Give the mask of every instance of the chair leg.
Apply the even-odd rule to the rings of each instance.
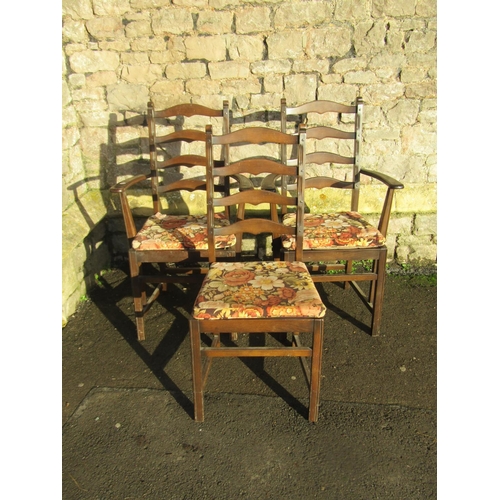
[[[387,251],[385,248],[381,253],[377,263],[376,262],[377,275],[377,279],[372,288],[374,288],[372,321],[372,329],[371,333],[373,337],[380,336],[382,307],[385,287],[386,267]]]
[[[139,341],[145,340],[144,309],[144,305],[146,301],[146,295],[141,285],[139,278],[139,266],[135,258],[131,254],[129,257],[131,278],[132,290],[134,305],[135,316],[137,333],[137,337]]]
[[[201,338],[199,322],[195,320],[190,320],[190,335],[192,364],[192,380],[193,388],[194,410],[194,420],[198,422],[204,422],[203,383],[202,365],[201,352]]]
[[[345,266],[345,273],[347,274],[351,274],[353,265],[353,263],[351,260],[347,260]],[[351,284],[349,281],[345,281],[344,284],[344,289],[346,290],[350,288]]]
[[[324,326],[324,319],[314,321],[314,327],[312,345],[312,351],[310,387],[309,415],[308,419],[312,422],[316,422],[318,418],[320,395],[320,382],[322,358]]]

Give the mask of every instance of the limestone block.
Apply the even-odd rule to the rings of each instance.
[[[417,68],[413,67],[410,67],[402,69],[400,78],[402,83],[409,83],[422,82],[426,78],[427,74],[427,69],[420,67]]]
[[[267,93],[282,93],[284,84],[283,81],[283,77],[280,75],[270,75],[264,77],[264,91]]]
[[[244,80],[237,79],[225,81],[222,81],[221,84],[222,93],[226,95],[237,96],[243,94],[247,95],[252,94],[261,93],[261,84],[258,78],[254,77],[243,79]]]
[[[115,71],[99,71],[88,75],[85,79],[85,84],[89,87],[97,87],[106,86],[117,83],[117,76]]]
[[[72,91],[72,95],[73,101],[90,100],[105,100],[105,93],[103,87],[96,87],[90,88],[84,87],[86,88],[75,89]]]
[[[321,75],[320,76],[320,81],[325,84],[327,85],[334,84],[338,84],[342,83],[343,79],[342,75],[338,74],[323,74]]]
[[[130,0],[130,7],[135,10],[140,11],[148,9],[156,9],[164,7],[170,7],[171,3],[171,0]]]
[[[372,3],[368,0],[337,0],[335,6],[335,12],[334,19],[341,21],[359,21],[369,19],[371,16],[370,8]]]
[[[302,31],[298,30],[299,31],[284,31],[272,33],[267,37],[267,41],[269,57],[271,60],[303,57],[304,52],[303,49],[303,38]]]
[[[313,59],[311,60],[301,60],[293,61],[293,72],[298,73],[305,73],[316,72],[320,74],[320,75],[328,72],[329,70],[330,63],[328,59]]]
[[[75,101],[74,104],[75,108],[79,113],[100,112],[107,110],[108,108],[106,101],[102,100],[84,100],[80,101]]]
[[[332,70],[337,73],[344,74],[350,71],[360,71],[366,69],[368,64],[368,60],[367,57],[348,57],[339,60],[332,66]]]
[[[415,217],[415,227],[414,234],[418,236],[425,235],[437,235],[437,214],[419,214],[417,213]]]
[[[65,79],[62,82],[62,107],[66,106],[71,103],[72,99],[71,93],[67,83]]]
[[[264,46],[263,37],[259,35],[253,36],[240,36],[228,35],[226,40],[230,59],[235,60],[259,61],[263,58],[264,50]]]
[[[394,210],[400,213],[413,213],[417,211],[420,213],[435,213],[437,209],[437,190],[435,184],[413,184],[405,183],[404,189],[396,191]]]
[[[391,83],[368,85],[363,90],[363,97],[366,102],[372,104],[379,104],[385,101],[392,100],[396,100],[402,97],[405,91],[405,85],[399,82],[395,82]]]
[[[373,17],[396,17],[411,16],[415,14],[416,6],[416,0],[373,0],[372,13]]]
[[[279,30],[289,28],[294,28],[310,26],[317,26],[326,23],[330,23],[333,15],[333,5],[329,2],[323,2],[314,1],[310,2],[283,2],[276,10],[274,21],[275,29]]]
[[[207,78],[202,79],[193,79],[186,82],[186,90],[189,94],[194,95],[212,94],[216,94],[220,93],[221,87],[221,81],[213,81]]]
[[[405,125],[412,125],[416,122],[420,106],[420,102],[415,100],[400,100],[386,112],[388,125],[394,127]]]
[[[91,112],[79,112],[80,118],[84,127],[105,127],[109,125],[110,119],[110,115],[108,111],[93,111]]]
[[[129,38],[135,38],[147,36],[151,36],[153,34],[150,21],[148,20],[140,20],[136,21],[129,22],[125,27],[125,35]]]
[[[370,21],[363,21],[355,25],[354,33],[352,41],[357,55],[360,56],[374,55],[386,48],[387,30],[387,26],[385,22],[381,21],[374,22]],[[348,49],[350,51],[350,45]]]
[[[391,211],[391,213],[388,232],[391,234],[404,235],[411,235],[413,230],[414,216],[405,214],[399,214]]]
[[[436,42],[436,33],[433,31],[427,32],[417,31],[413,31],[408,35],[408,39],[405,44],[405,52],[421,52],[425,53],[435,48]]]
[[[271,30],[271,10],[267,7],[255,7],[240,9],[236,10],[235,20],[236,24],[236,33],[240,34],[257,33]]]
[[[124,36],[124,31],[122,22],[120,17],[100,17],[91,19],[86,22],[86,27],[91,36],[97,39],[119,38]]]
[[[333,57],[343,57],[350,51],[352,43],[350,30],[346,27],[332,27],[325,29],[310,29],[305,35],[305,51],[307,56],[312,58]]]
[[[410,127],[403,127],[402,132],[402,152],[406,154],[423,154],[427,155],[436,153],[437,147],[437,135],[435,130],[429,130],[429,128],[421,124],[417,124]]]
[[[405,55],[399,54],[394,54],[384,53],[374,56],[370,61],[368,67],[373,70],[379,78],[392,79],[396,79],[401,72],[403,67],[407,64]]]
[[[87,83],[87,80],[85,75],[80,73],[73,73],[69,75],[68,76],[67,81],[70,86],[72,89],[84,87]]]
[[[267,93],[265,94],[257,94],[251,95],[250,102],[250,107],[253,109],[270,110],[274,110],[279,109],[281,99],[282,95],[280,94]]]
[[[299,74],[295,75],[289,75],[284,77],[284,83],[285,89],[284,96],[289,104],[292,105],[306,102],[314,100],[316,97],[316,90],[318,85],[317,80],[317,76],[314,74]]]
[[[62,14],[69,16],[73,19],[77,20],[84,19],[84,20],[93,18],[93,11],[92,4],[91,0],[63,0],[62,5]]]
[[[347,72],[344,76],[344,80],[346,84],[373,84],[378,82],[378,79],[374,72],[368,71],[353,71]]]
[[[73,127],[78,125],[78,117],[75,110],[74,106],[69,106],[62,109],[62,122],[63,128],[67,128],[73,126]]]
[[[286,59],[280,60],[267,60],[259,61],[255,62],[250,65],[251,71],[253,74],[261,76],[281,74],[285,74],[289,73],[292,66],[292,62]]]
[[[184,83],[180,80],[159,80],[152,84],[150,89],[151,93],[171,95],[182,94],[184,90]],[[190,81],[185,84],[189,84],[193,81]],[[154,100],[155,104],[157,102]]]
[[[85,23],[79,20],[75,21],[70,19],[66,19],[63,23],[63,41],[78,42],[84,43],[88,41],[88,34],[85,27]]]
[[[121,54],[121,63],[124,65],[135,65],[148,64],[149,60],[148,53],[144,52],[134,51],[136,52],[129,52]]]
[[[318,88],[318,99],[323,100],[330,100],[341,103],[348,104],[355,102],[357,95],[357,87],[353,85],[338,84],[334,84],[322,85],[320,84]]]
[[[183,62],[179,63],[168,64],[165,69],[167,77],[168,78],[173,80],[177,79],[188,80],[194,78],[202,78],[206,76],[207,72],[207,68],[205,63],[199,62]],[[224,62],[219,64],[225,64]]]
[[[118,83],[107,87],[107,97],[110,111],[122,111],[126,110],[139,111],[144,111],[147,107],[147,103],[149,99],[149,94],[147,86],[143,85],[136,85],[125,83]]]
[[[437,83],[434,79],[433,81],[421,82],[423,83],[407,84],[405,92],[406,97],[410,99],[415,98],[419,99],[437,97]]]
[[[250,74],[249,64],[247,62],[229,61],[224,61],[222,62],[212,62],[208,64],[209,73],[212,79],[218,80],[227,79],[236,79],[247,78]]]
[[[130,0],[92,0],[94,13],[99,16],[120,16],[130,10]]]
[[[80,137],[80,132],[78,128],[74,126],[70,126],[72,127],[62,129],[62,149],[68,149],[76,144]]]
[[[122,53],[130,50],[130,41],[124,37],[120,39],[110,40],[100,40],[98,44],[98,49],[100,50],[120,52]]]
[[[184,41],[185,43],[185,51],[187,59],[207,59],[207,57],[212,61],[221,61],[226,59],[226,41],[224,37],[219,35],[214,36],[196,36],[186,37]]]
[[[397,255],[399,262],[410,262],[418,264],[423,264],[429,262],[436,262],[437,258],[437,245],[433,244],[428,236],[402,236],[398,238]]]
[[[146,64],[144,65],[135,65],[125,66],[122,68],[121,75],[121,79],[132,84],[150,84],[156,81],[162,77],[162,68],[160,65]]]
[[[173,5],[184,7],[206,7],[208,4],[208,0],[172,0]]]
[[[217,34],[226,33],[230,33],[231,31],[233,20],[233,13],[230,11],[216,11],[206,10],[200,12],[197,23],[197,29],[199,33]]]
[[[162,9],[152,14],[152,27],[154,35],[191,33],[194,27],[192,15],[189,10],[181,8],[173,8],[171,7],[166,9]]]
[[[131,50],[136,51],[142,52],[153,51],[163,51],[168,50],[168,44],[162,36],[155,36],[151,37],[141,37],[130,41],[130,46]],[[184,52],[182,56],[184,58]]]
[[[119,56],[117,53],[109,51],[100,51],[86,50],[72,54],[69,58],[70,66],[73,71],[77,73],[91,73],[104,70],[108,70],[115,71],[119,65]]]

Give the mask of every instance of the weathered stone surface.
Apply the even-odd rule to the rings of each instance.
[[[365,102],[360,165],[392,175],[406,186],[395,195],[388,245],[390,254],[400,262],[435,259],[437,236],[435,221],[437,176],[436,125],[437,121],[436,0],[247,0],[64,0],[62,7],[62,109],[62,164],[63,208],[73,222],[63,260],[65,280],[63,296],[64,314],[72,310],[91,279],[92,266],[102,265],[108,248],[96,239],[95,254],[88,256],[82,239],[90,232],[87,222],[77,230],[82,213],[71,186],[77,186],[96,228],[96,238],[104,236],[101,222],[108,212],[121,217],[119,208],[106,207],[107,186],[135,172],[147,172],[148,150],[145,116],[147,102],[152,99],[158,109],[189,101],[220,109],[223,99],[229,99],[236,128],[261,123],[279,129],[277,114],[282,96],[292,105],[316,99],[327,99],[349,104],[361,95]],[[362,177],[362,210],[376,221],[385,193],[385,187]],[[181,200],[174,196],[169,200],[168,211],[188,206],[203,213],[204,199],[187,196]],[[150,197],[139,191],[133,202],[135,212],[145,215],[152,210]],[[320,191],[307,199],[317,207],[324,206],[330,198]],[[336,177],[345,178],[347,169],[333,168]],[[325,147],[348,154],[336,145],[329,141]],[[193,151],[204,154],[203,145],[192,145]],[[331,169],[317,168],[317,172],[329,174]],[[206,122],[195,122],[202,130]],[[348,121],[344,118],[339,125],[346,126]]]
[[[85,50],[87,51],[78,52],[70,56],[69,60],[71,69],[77,73],[93,73],[97,71],[108,70],[116,70],[119,65],[119,56],[117,53],[109,51],[101,51]]]
[[[233,20],[233,13],[229,11],[216,11],[206,10],[199,13],[197,24],[197,29],[201,34],[205,33],[212,34],[230,33],[231,31]]]
[[[186,53],[186,57],[189,59],[206,59],[208,54],[211,61],[221,61],[226,59],[226,39],[222,36],[218,35],[216,36],[194,36],[188,37],[184,40]],[[209,55],[207,49],[209,46]]]
[[[333,3],[318,1],[310,2],[284,2],[276,9],[274,24],[277,30],[310,26],[317,26],[323,23],[330,23],[333,12]]]
[[[271,28],[271,10],[267,7],[248,7],[250,8],[238,9],[235,16],[236,22],[236,33],[240,34],[257,33],[267,31]]]
[[[147,86],[141,85],[135,85],[123,83],[118,83],[107,87],[107,97],[110,110],[122,111],[125,110],[133,110],[138,111],[146,109],[149,94]]]
[[[97,39],[119,38],[124,36],[124,32],[123,25],[120,17],[103,17],[101,18],[95,18],[87,21],[86,27],[91,36]]]
[[[190,33],[194,27],[192,14],[189,10],[178,8],[169,8],[167,9],[162,9],[156,12],[152,16],[152,28],[155,35]]]

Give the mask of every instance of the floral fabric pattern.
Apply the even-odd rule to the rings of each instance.
[[[378,247],[385,244],[385,238],[379,230],[370,224],[357,212],[349,211],[351,212],[341,212],[329,214],[313,214],[309,213],[304,215],[304,234],[303,245],[304,249],[328,249],[334,247]],[[284,249],[295,250],[295,236],[291,235],[282,235],[282,241]],[[296,214],[292,213],[284,214],[283,221],[284,225],[289,226],[295,226],[296,222]]]
[[[310,317],[319,318],[325,315],[326,309],[304,263],[298,262],[262,261],[264,262],[216,262],[211,265],[196,300],[192,316],[197,319],[265,318],[288,317]]]
[[[158,213],[149,217],[142,229],[137,234],[132,243],[132,247],[136,250],[162,250],[189,249],[208,250],[207,221],[206,215],[201,216],[185,215],[174,216]],[[235,245],[236,241],[235,235],[230,235],[226,236],[217,236],[215,241],[217,249],[226,249]],[[229,221],[221,214],[216,214],[216,225],[223,226],[229,225]]]

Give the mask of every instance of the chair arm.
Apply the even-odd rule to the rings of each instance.
[[[151,177],[151,174],[146,175],[140,174],[142,175],[137,175],[123,181],[119,182],[110,188],[111,193],[121,193],[125,191],[134,185]]]
[[[373,178],[381,182],[387,186],[387,189],[385,198],[379,221],[378,228],[381,233],[386,237],[391,213],[394,190],[398,189],[402,189],[405,187],[402,183],[387,175],[379,172],[362,169],[361,168],[360,173]]]
[[[400,182],[393,178],[385,174],[379,172],[363,169],[361,169],[360,172],[361,174],[369,176],[382,182],[392,189],[403,189],[404,185]]]
[[[110,192],[119,194],[121,207],[124,220],[127,237],[129,241],[135,237],[137,233],[137,231],[128,199],[126,191],[131,187],[140,182],[146,180],[151,177],[151,174],[145,175],[141,174],[132,177],[116,184],[110,188]]]

